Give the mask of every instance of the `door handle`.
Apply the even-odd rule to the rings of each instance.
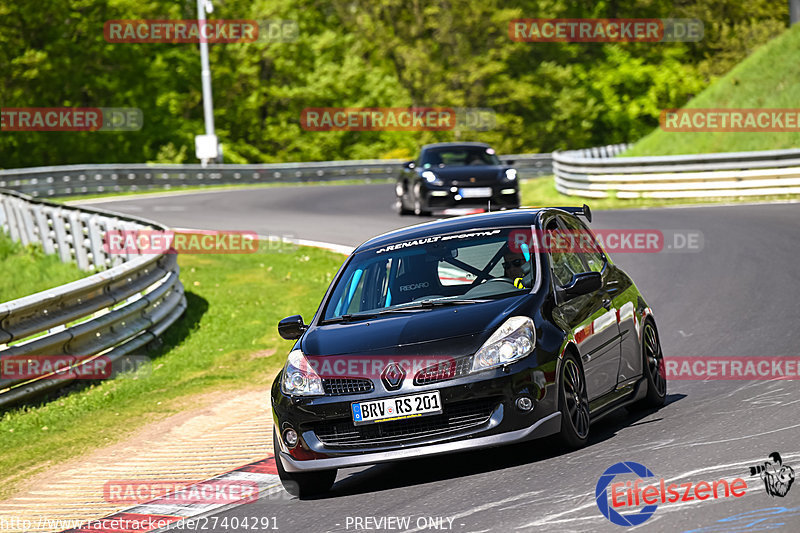
[[[602,301],[602,304],[605,309],[610,310],[612,306],[612,300],[608,298],[604,298]]]

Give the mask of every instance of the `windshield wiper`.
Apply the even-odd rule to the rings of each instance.
[[[378,313],[360,313],[356,314],[346,314],[338,316],[325,319],[322,322],[322,324],[336,323],[345,322],[350,322],[372,318],[376,317]]]
[[[380,315],[408,312],[414,312],[441,307],[480,303],[490,301],[483,299],[458,299],[456,300],[425,300],[394,308],[389,308],[376,312],[371,312],[341,315],[323,320],[321,324],[325,324],[351,322],[374,318]]]
[[[459,305],[464,305],[480,303],[487,301],[482,299],[460,299],[448,300],[443,299],[439,300],[424,300],[407,305],[394,309],[387,309],[378,313],[381,314],[386,312],[399,311],[410,309],[430,309],[438,307],[454,306]]]

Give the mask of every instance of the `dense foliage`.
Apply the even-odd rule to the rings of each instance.
[[[438,140],[487,140],[506,153],[533,152],[636,140],[656,126],[660,109],[681,106],[760,45],[784,31],[788,23],[788,3],[784,0],[577,0],[279,0],[214,0],[214,19],[297,20],[300,34],[296,41],[210,45],[216,126],[229,163],[396,157],[409,156],[420,143]],[[111,44],[103,38],[103,22],[113,19],[196,19],[195,0],[4,0],[0,5],[0,107],[138,107],[144,111],[144,127],[139,132],[0,132],[0,166],[7,168],[53,164],[116,162],[194,162],[194,136],[203,132],[199,55],[196,44]],[[411,106],[491,107],[497,114],[497,125],[492,131],[402,132],[306,132],[298,119],[303,108],[330,106]],[[556,18],[561,17],[643,18],[648,17],[698,18],[705,22],[705,39],[696,43],[525,43],[510,40],[507,23],[514,18]]]

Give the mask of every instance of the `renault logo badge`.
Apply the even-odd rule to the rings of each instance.
[[[405,372],[399,364],[392,362],[386,367],[381,375],[381,378],[387,390],[395,390],[399,389],[405,376]]]

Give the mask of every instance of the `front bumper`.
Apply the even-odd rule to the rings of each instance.
[[[560,415],[556,399],[555,362],[536,367],[534,357],[529,357],[506,367],[424,385],[416,385],[409,380],[399,391],[388,392],[379,380],[375,380],[373,392],[341,396],[321,396],[310,398],[293,398],[282,395],[279,384],[280,375],[273,386],[272,395],[273,412],[280,450],[275,450],[287,472],[296,472],[351,467],[502,445],[546,436],[560,431]],[[432,391],[440,391],[444,411],[442,415],[415,418],[407,421],[378,423],[367,426],[352,425],[351,404],[355,402]],[[440,419],[464,421],[465,406],[488,405],[485,418],[476,417],[472,425],[458,424],[447,426]],[[289,451],[279,435],[290,426],[300,435],[298,446]],[[533,399],[534,408],[526,412],[517,408],[515,402],[521,395]],[[351,442],[336,438],[346,432]]]
[[[280,449],[279,456],[285,470],[289,472],[296,472],[353,467],[417,458],[504,445],[550,435],[560,431],[561,425],[561,412],[555,412],[539,420],[530,427],[505,433],[437,444],[355,455],[317,459],[309,461],[298,461],[286,452]],[[500,409],[502,417],[502,405]]]
[[[520,206],[520,197],[517,183],[510,182],[505,184],[497,184],[474,186],[445,185],[437,187],[428,185],[420,191],[422,204],[430,210],[469,206],[475,206],[486,207],[490,200],[493,207],[501,207],[516,208]],[[477,198],[463,197],[461,191],[477,187],[492,188],[492,195]]]

